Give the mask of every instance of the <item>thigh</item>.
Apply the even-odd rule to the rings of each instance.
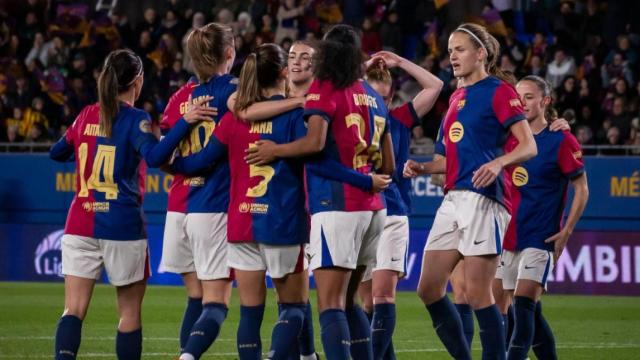
[[[193,213],[186,216],[186,229],[193,252],[195,268],[197,275],[200,280],[212,280],[229,278],[230,274],[230,269],[227,263],[228,256],[227,230],[227,214],[223,213]]]
[[[498,261],[498,255],[491,256],[471,256],[465,257],[465,284],[467,300],[474,309],[482,309],[495,303],[492,292],[492,283],[494,279]]]
[[[452,288],[454,303],[459,304],[467,304],[465,287],[464,270],[465,262],[461,259],[455,267],[450,277],[450,281]]]
[[[335,267],[333,268],[319,268],[314,270],[313,273],[316,284],[318,300],[318,311],[321,312],[327,309],[345,309],[345,304],[348,284],[351,276],[351,270]]]
[[[78,277],[71,275],[66,275],[64,280],[65,294],[65,302],[63,315],[74,315],[82,320],[85,318],[92,294],[95,283],[95,279],[90,279]]]
[[[460,260],[461,256],[457,250],[428,250],[424,252],[421,273],[418,285],[418,290],[419,294],[425,303],[429,304],[438,300],[446,294],[446,285],[454,268]]]
[[[143,298],[146,290],[146,282],[145,280],[122,286],[116,287],[118,307],[121,320],[118,329],[123,332],[131,332],[141,327],[141,310]]]
[[[95,280],[99,279],[102,271],[103,263],[103,255],[99,240],[94,238],[64,234],[61,241],[62,263],[62,274],[87,279],[91,279]]]
[[[182,279],[186,289],[188,296],[192,298],[203,298],[203,293],[201,281],[197,277],[196,272],[190,272],[188,273],[182,273]]]
[[[308,275],[306,271],[303,271],[295,273],[291,273],[281,278],[273,278],[273,283],[276,289],[278,297],[278,302],[283,303],[295,303],[306,304],[308,300],[308,289],[309,291]]]
[[[237,287],[241,305],[244,306],[257,306],[265,303],[266,295],[266,290],[265,277],[266,273],[264,270],[254,271],[248,271],[235,269],[234,273],[237,283]]]
[[[372,283],[373,301],[374,304],[389,303],[395,303],[396,292],[396,288],[398,281],[398,272],[390,270],[378,270],[373,273],[373,285]]]
[[[161,270],[181,274],[186,273],[195,272],[194,255],[186,230],[186,214],[177,212],[167,212],[164,231],[161,264]]]
[[[147,279],[151,276],[149,253],[146,238],[139,240],[118,241],[112,240],[100,240],[100,244],[103,251],[105,269],[109,278],[110,283],[116,286],[123,286]]]

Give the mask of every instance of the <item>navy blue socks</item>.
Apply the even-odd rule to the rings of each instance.
[[[463,329],[466,341],[470,349],[471,349],[472,342],[474,334],[474,326],[473,311],[470,305],[466,304],[454,304],[457,311],[461,319]]]
[[[118,331],[116,338],[116,352],[118,360],[140,360],[142,352],[142,328],[129,332],[124,332]]]
[[[363,359],[361,360],[373,359],[373,351],[371,337],[371,325],[365,313],[359,305],[354,305],[350,307],[347,307],[345,311],[349,327],[349,331],[351,340],[351,355],[353,359]],[[374,318],[376,316],[374,311]]]
[[[328,309],[319,314],[319,319],[321,327],[321,337],[326,358],[332,360],[350,360],[350,339],[349,326],[345,312],[340,309]]]
[[[221,326],[227,315],[228,310],[226,305],[219,303],[208,303],[203,305],[202,313],[192,328],[184,350],[184,354],[189,354],[198,360],[202,354],[208,350],[208,349],[218,336]]]
[[[476,310],[475,311],[479,326],[480,339],[482,344],[482,359],[505,359],[506,351],[504,339],[505,338],[503,322],[503,318],[495,304],[493,304],[485,308]]]
[[[276,360],[287,360],[290,356],[292,344],[296,344],[304,322],[305,314],[306,304],[293,304],[283,303],[278,307],[281,309],[279,317],[273,329],[271,341],[271,349],[269,353],[269,358]]]
[[[426,307],[432,319],[433,326],[439,338],[451,356],[456,360],[460,359],[471,360],[471,355],[463,330],[461,320],[453,304],[446,295],[442,298]]]
[[[194,298],[188,297],[187,306],[183,318],[180,331],[180,348],[181,352],[184,351],[190,333],[193,326],[196,322],[200,316],[202,311],[202,298]]]
[[[396,323],[396,306],[392,303],[386,303],[384,304],[378,304],[374,305],[374,311],[371,329],[373,352],[375,359],[384,359],[390,345],[395,327]]]
[[[59,319],[56,332],[55,343],[55,360],[69,360],[76,359],[81,340],[81,336],[82,320],[76,316],[70,315],[65,315]]]
[[[263,318],[265,306],[264,304],[256,306],[241,306],[240,311],[240,321],[237,332],[237,347],[240,360],[261,360],[261,345],[260,330]]]

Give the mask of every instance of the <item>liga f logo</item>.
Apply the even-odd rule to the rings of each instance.
[[[521,166],[516,168],[513,172],[512,177],[513,184],[519,187],[526,185],[528,182],[528,174],[527,170],[523,167],[522,168]]]

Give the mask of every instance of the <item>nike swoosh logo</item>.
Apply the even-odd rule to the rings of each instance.
[[[393,262],[401,260],[401,258],[391,258],[391,262],[392,260]]]
[[[486,240],[479,241],[475,241],[473,242],[475,246],[476,245],[486,242],[488,240],[484,239]]]
[[[534,266],[525,265],[525,267],[523,268],[528,269],[533,269],[536,267]]]

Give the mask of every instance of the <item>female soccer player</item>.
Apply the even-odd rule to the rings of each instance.
[[[545,80],[537,76],[526,76],[515,86],[524,105],[526,117],[533,133],[539,152],[537,156],[507,171],[513,182],[511,190],[512,196],[513,215],[505,236],[501,265],[498,269],[495,282],[504,289],[504,293],[495,295],[503,314],[514,298],[515,326],[508,351],[507,359],[525,360],[533,341],[537,358],[556,359],[555,344],[552,332],[542,314],[539,300],[546,287],[547,276],[553,269],[554,264],[562,253],[586,205],[588,198],[588,186],[580,147],[574,136],[568,131],[553,132],[549,128],[548,112],[551,101],[551,88]],[[566,223],[562,226],[562,220],[569,181],[574,189],[574,197]],[[516,145],[514,140],[507,144],[508,149]]]
[[[446,161],[423,165],[410,160],[405,165],[405,176],[415,176],[419,173],[440,173],[446,171],[445,198],[437,213],[427,241],[418,289],[418,293],[430,313],[436,332],[451,355],[457,359],[470,359],[470,354],[458,314],[446,295],[446,284],[456,264],[464,256],[466,296],[478,319],[484,358],[500,359],[505,357],[504,330],[500,313],[495,305],[491,290],[503,239],[510,216],[510,200],[507,180],[502,171],[504,167],[525,161],[536,155],[536,146],[531,131],[524,120],[524,113],[516,92],[496,65],[496,60],[499,55],[499,43],[481,26],[473,24],[462,24],[450,35],[448,49],[455,76],[463,81],[464,85],[452,94],[443,127]],[[518,144],[510,153],[504,154],[505,139],[510,132],[518,140]]]
[[[75,157],[77,173],[76,180],[77,191],[71,204],[62,241],[62,272],[65,276],[65,309],[57,327],[55,345],[55,359],[75,359],[80,343],[82,322],[86,314],[96,279],[100,278],[102,267],[106,269],[110,282],[116,287],[120,319],[116,339],[116,352],[119,359],[140,359],[142,346],[141,305],[150,271],[139,184],[141,159],[149,166],[157,167],[168,159],[181,138],[189,131],[189,124],[201,120],[211,120],[211,110],[200,106],[210,98],[204,98],[186,114],[160,144],[152,133],[150,115],[133,107],[143,87],[143,67],[141,59],[130,50],[118,50],[108,54],[98,80],[99,103],[85,107],[65,134],[50,150],[51,158],[58,161],[70,161]]]
[[[223,320],[231,289],[230,274],[226,262],[226,211],[228,204],[228,164],[221,164],[193,177],[185,177],[180,174],[175,174],[168,196],[167,215],[163,243],[162,267],[167,271],[181,274],[187,290],[188,300],[180,331],[180,352],[186,351],[197,357],[205,351],[217,335],[216,323]],[[196,99],[203,96],[213,95],[211,106],[217,110],[215,117],[217,122],[227,110],[227,98],[235,91],[237,80],[228,73],[235,56],[232,29],[215,23],[211,23],[193,31],[187,39],[187,50],[191,55],[197,79],[186,84],[172,96],[165,111],[161,127],[164,132],[173,127],[187,107],[190,98]],[[177,156],[182,157],[200,151],[207,143],[216,122],[201,123],[191,131],[190,136],[181,142]],[[188,349],[187,343],[197,321],[201,321],[196,328],[212,329],[204,336],[196,335]],[[207,310],[203,317],[203,305]]]
[[[395,291],[398,279],[406,273],[406,256],[408,247],[409,231],[408,215],[411,207],[411,180],[402,177],[402,168],[408,159],[411,129],[433,106],[443,86],[443,82],[423,68],[391,52],[383,51],[373,55],[366,73],[366,80],[383,98],[388,107],[393,99],[392,79],[388,68],[399,67],[415,78],[423,88],[412,101],[390,110],[390,130],[394,147],[395,162],[398,168],[394,174],[392,184],[384,191],[387,207],[387,215],[382,236],[378,244],[376,267],[367,269],[359,290],[366,313],[373,313],[372,324],[372,342],[375,359],[382,359],[388,351],[389,356],[393,356],[393,349],[389,350],[396,320],[395,301]]]
[[[305,134],[302,108],[278,115],[265,121],[249,123],[230,114],[224,117],[209,143],[202,152],[190,157],[176,159],[173,165],[174,170],[190,173],[202,170],[228,153],[231,169],[231,198],[229,208],[229,220],[228,235],[230,241],[228,263],[235,271],[241,303],[241,317],[238,332],[238,348],[241,359],[261,359],[260,330],[266,295],[264,282],[266,270],[273,279],[281,309],[280,317],[273,331],[270,359],[286,359],[302,328],[308,300],[307,262],[304,253],[304,246],[308,238],[308,228],[302,172],[302,163],[294,159],[283,159],[265,166],[248,165],[244,159],[245,151],[261,139],[268,139],[280,143],[288,143]],[[236,111],[243,111],[252,104],[263,99],[275,100],[284,99],[287,77],[287,54],[276,44],[264,44],[248,57],[241,71],[239,88],[235,102]]]
[[[355,304],[355,295],[367,263],[375,263],[375,252],[378,240],[382,232],[385,213],[381,196],[316,174],[310,170],[307,174],[307,184],[311,214],[310,265],[317,285],[323,347],[328,359],[348,359],[350,355],[358,359],[373,358],[369,323],[362,309]],[[289,144],[260,143],[247,156],[249,162],[255,164],[269,163],[275,158],[302,156],[322,151],[322,155],[364,174],[380,168],[382,173],[391,174],[394,169],[392,142],[388,131],[387,110],[383,100],[368,84],[360,80],[362,73],[362,58],[358,33],[348,25],[336,25],[328,32],[319,46],[318,55],[314,60],[316,77],[309,91],[305,107],[305,116],[308,120],[307,136]]]

